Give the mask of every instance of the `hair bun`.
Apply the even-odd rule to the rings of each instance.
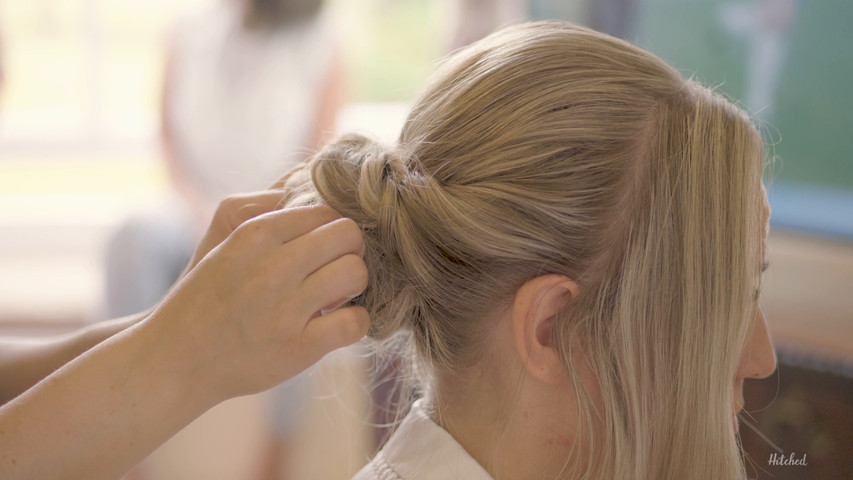
[[[327,145],[312,159],[311,174],[314,186],[321,201],[360,225],[365,235],[365,262],[370,265],[367,290],[353,302],[367,308],[371,318],[370,336],[379,340],[390,337],[418,315],[418,296],[403,261],[405,255],[400,255],[400,238],[412,238],[415,234],[401,203],[401,190],[409,175],[408,168],[396,151],[387,148],[376,141],[360,134],[348,134]]]
[[[390,207],[396,203],[397,188],[406,175],[406,168],[399,156],[387,149],[379,143],[363,135],[357,134],[349,134],[328,145],[314,157],[312,165],[312,175],[317,192],[326,203],[343,215],[352,219],[367,229],[379,227],[383,216],[388,216]]]

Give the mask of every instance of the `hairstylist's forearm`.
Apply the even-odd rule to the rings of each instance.
[[[212,404],[201,389],[193,388],[191,363],[186,357],[190,349],[169,343],[170,335],[156,331],[164,324],[150,319],[111,337],[72,361],[0,409],[0,471],[4,479],[45,478],[117,478]]]
[[[36,340],[11,338],[0,339],[0,406],[19,395],[62,366],[95,345],[141,320],[149,313],[147,312],[98,323],[60,337]]]

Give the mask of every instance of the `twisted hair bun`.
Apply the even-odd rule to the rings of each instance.
[[[485,309],[494,307],[494,300],[509,290],[506,283],[515,284],[514,275],[495,275],[494,243],[479,239],[493,237],[499,233],[483,222],[506,221],[506,209],[489,196],[470,192],[470,186],[451,184],[436,177],[434,167],[427,168],[413,155],[406,155],[401,147],[389,148],[363,135],[349,133],[323,148],[303,169],[290,177],[286,189],[290,196],[289,205],[324,203],[360,225],[364,233],[366,263],[368,267],[368,287],[353,303],[366,307],[372,320],[368,336],[378,341],[401,339],[405,343],[412,339],[420,359],[439,359],[443,364],[466,363],[472,350],[467,348],[482,338],[480,327],[470,320],[482,315]],[[488,283],[492,286],[479,291],[475,287]],[[420,369],[420,362],[412,358],[413,368]],[[514,253],[522,262],[524,258],[516,248]],[[390,345],[396,349],[398,342],[391,341]],[[507,240],[510,250],[515,246]]]
[[[328,205],[346,217],[353,219],[363,228],[366,248],[365,261],[369,267],[368,289],[354,303],[362,305],[369,311],[372,321],[369,336],[380,340],[388,338],[405,326],[408,319],[417,318],[419,310],[419,300],[402,258],[408,257],[400,252],[400,244],[412,240],[412,226],[401,203],[401,188],[409,179],[408,168],[397,152],[363,135],[349,134],[328,145],[313,158],[310,164],[311,179],[321,202]]]

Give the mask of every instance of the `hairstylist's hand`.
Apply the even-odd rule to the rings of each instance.
[[[245,221],[186,274],[150,317],[151,324],[179,323],[166,327],[173,332],[174,348],[187,349],[186,358],[197,371],[199,384],[212,386],[212,393],[221,399],[262,391],[294,376],[334,349],[354,343],[366,334],[369,323],[366,311],[360,307],[346,307],[321,317],[320,310],[333,308],[362,292],[366,285],[367,273],[362,258],[364,246],[361,231],[355,223],[324,206],[289,210],[276,210]],[[217,214],[220,225],[212,225],[199,250],[203,251],[206,242],[216,243],[218,233],[240,221],[241,215],[252,216],[256,211],[275,204],[263,193],[224,216]]]
[[[269,190],[233,195],[228,197],[221,201],[206,232],[197,246],[192,258],[182,276],[187,274],[191,270],[214,248],[222,242],[244,222],[259,215],[280,209],[283,196],[283,192],[275,186]]]
[[[238,227],[246,221],[259,215],[276,210],[281,208],[284,195],[284,184],[290,176],[304,168],[301,163],[284,175],[267,190],[234,195],[227,197],[219,204],[209,227],[199,244],[183,275],[187,273],[199,263],[204,256],[223,241]]]
[[[366,280],[361,231],[351,220],[342,219],[326,206],[273,211],[246,221],[202,259],[146,318],[101,342],[0,408],[0,476],[4,479],[56,478],[116,478],[207,409],[228,398],[263,390],[297,374],[333,349],[353,343],[367,333],[368,315],[361,307],[348,307],[320,317],[318,313],[363,290]]]

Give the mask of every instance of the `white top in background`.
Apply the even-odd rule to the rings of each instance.
[[[266,188],[305,156],[313,129],[320,95],[333,60],[334,43],[327,20],[321,15],[314,20],[286,26],[275,31],[248,31],[241,26],[242,18],[237,2],[219,1],[210,9],[186,18],[177,24],[173,38],[168,97],[168,112],[179,162],[199,191],[214,203],[229,194]]]

